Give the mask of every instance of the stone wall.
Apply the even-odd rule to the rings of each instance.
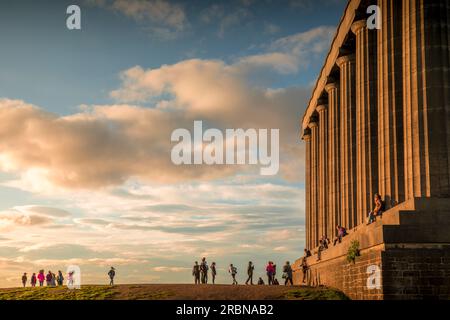
[[[369,276],[367,272],[369,266],[375,265],[381,268],[382,262],[382,255],[380,250],[367,250],[361,252],[361,256],[356,259],[355,263],[348,262],[345,255],[333,259],[317,263],[311,262],[307,281],[311,286],[324,285],[339,289],[352,299],[367,300],[378,300],[383,299],[383,289],[375,289],[369,290],[367,286],[367,280]],[[296,262],[294,274],[294,283],[298,285],[302,284],[302,272]],[[309,261],[314,261],[317,257],[312,257]]]
[[[430,298],[435,299],[450,299],[450,246],[442,248],[389,248],[382,253],[382,263],[383,285],[384,299],[426,299]]]
[[[382,217],[370,225],[362,224],[355,228],[334,247],[332,243],[327,250],[322,251],[321,260],[317,261],[317,248],[313,249],[313,256],[307,259],[309,270],[307,284],[313,286],[324,285],[340,289],[352,299],[450,299],[450,199],[423,199],[417,198],[403,203],[385,212]],[[360,255],[353,264],[347,261],[347,253],[352,241],[359,241]],[[371,266],[377,266],[380,274],[379,288],[368,289],[368,278],[374,270],[367,269]],[[302,284],[301,258],[294,263],[294,283],[298,285]]]

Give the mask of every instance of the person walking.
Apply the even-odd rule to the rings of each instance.
[[[212,283],[215,284],[215,278],[217,274],[216,265],[216,263],[214,262],[212,262],[211,267]]]
[[[32,287],[35,287],[37,282],[37,280],[36,273],[33,273],[31,278],[31,282],[30,282]]]
[[[45,278],[44,271],[45,270],[40,270],[38,275],[39,285],[42,287],[44,283]]]
[[[253,280],[254,266],[252,262],[250,260],[248,264],[247,271],[248,277],[246,283],[245,283],[247,286],[250,281],[250,285],[253,285]]]
[[[194,280],[195,284],[200,284],[200,266],[199,266],[197,261],[195,261],[195,263],[193,267],[192,274],[194,276]]]
[[[238,285],[238,283],[236,279],[237,269],[233,264],[230,264],[229,271],[230,275],[231,274],[233,281],[232,285]]]
[[[108,273],[110,280],[110,286],[113,286],[114,284],[114,278],[116,274],[115,269],[115,268],[111,266],[111,268],[109,272]]]
[[[289,261],[286,261],[286,263],[283,268],[283,277],[285,280],[285,286],[290,282],[291,285],[293,285],[293,271]]]
[[[22,281],[23,287],[26,287],[27,279],[27,273],[24,273],[22,277]]]
[[[57,281],[58,286],[62,286],[63,284],[64,278],[62,273],[60,269],[58,272]]]

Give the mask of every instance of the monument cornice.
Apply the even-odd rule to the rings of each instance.
[[[344,43],[348,33],[351,32],[351,26],[355,18],[356,12],[362,0],[350,0],[341,19],[336,33],[333,39],[331,47],[326,58],[326,62],[322,68],[319,76],[317,80],[311,97],[309,101],[308,106],[302,119],[301,125],[303,129],[307,128],[311,116],[315,111],[317,105],[317,101],[323,92],[325,87],[327,84],[327,80],[333,68],[340,53],[340,49]]]

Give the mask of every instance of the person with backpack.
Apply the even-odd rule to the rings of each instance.
[[[249,261],[247,269],[248,278],[246,282],[245,283],[247,286],[250,281],[250,285],[253,285],[253,280],[254,266],[252,262],[250,261]]]
[[[200,266],[201,276],[201,280],[202,284],[207,284],[208,280],[208,272],[209,268],[205,257],[203,257]]]
[[[212,283],[213,284],[215,284],[215,278],[217,274],[216,265],[216,263],[214,262],[212,262],[211,267]]]
[[[290,282],[292,286],[293,284],[293,271],[289,261],[286,261],[286,263],[283,268],[283,277],[285,280],[285,286]]]
[[[31,278],[31,282],[30,282],[32,287],[35,287],[37,282],[37,280],[36,273],[33,273]]]
[[[233,264],[230,264],[229,271],[230,275],[231,274],[233,281],[232,285],[238,285],[238,283],[236,279],[237,269]]]
[[[194,276],[194,280],[195,284],[200,284],[200,266],[199,266],[197,261],[195,261],[195,263],[193,267],[192,274]]]
[[[22,277],[22,281],[23,287],[26,287],[27,279],[27,273],[24,273]]]
[[[266,267],[266,272],[268,279],[268,285],[272,285],[273,284],[274,274],[274,269],[273,262],[271,261],[269,261],[267,266]]]
[[[111,268],[109,272],[108,273],[108,274],[110,278],[110,286],[113,286],[114,284],[114,278],[116,274],[115,272],[115,268],[111,266]]]

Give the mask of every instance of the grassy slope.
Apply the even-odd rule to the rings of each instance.
[[[183,285],[118,285],[113,287],[105,286],[87,285],[78,290],[70,290],[65,287],[49,288],[50,287],[20,288],[0,289],[0,300],[114,300],[118,299],[129,300],[149,300],[182,299],[192,300],[199,299],[238,300],[264,299],[273,300],[281,299],[298,300],[343,300],[348,299],[344,294],[336,290],[327,288],[314,288],[298,287],[292,288],[280,286],[276,287],[260,286],[205,286]]]

